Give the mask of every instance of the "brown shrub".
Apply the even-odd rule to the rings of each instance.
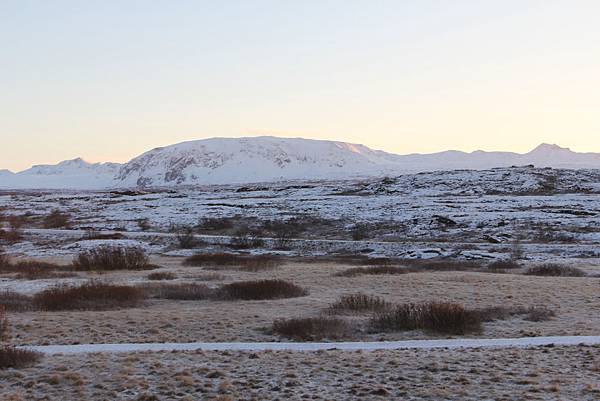
[[[235,219],[231,218],[207,218],[200,220],[196,228],[200,232],[206,231],[211,232],[217,231],[221,231],[233,229],[234,225]]]
[[[18,369],[30,366],[38,362],[43,356],[41,353],[25,349],[20,349],[9,346],[2,346],[0,349],[0,369]]]
[[[87,230],[85,236],[81,239],[84,240],[117,240],[125,238],[124,234],[118,233],[105,233],[99,232],[95,230]]]
[[[53,278],[63,278],[76,276],[76,274],[71,272],[67,272],[64,270],[70,270],[71,266],[64,266],[46,262],[33,260],[21,260],[13,263],[8,257],[0,257],[0,273],[17,273],[13,278],[20,279],[31,280]]]
[[[354,294],[342,295],[338,300],[329,307],[328,310],[331,314],[347,312],[375,312],[382,311],[389,308],[391,305],[382,298],[377,296],[368,295],[363,293],[358,293]]]
[[[92,281],[79,286],[74,286],[60,285],[47,289],[36,294],[33,298],[33,304],[38,309],[46,311],[75,310],[106,310],[133,307],[140,305],[144,298],[144,294],[142,290],[130,286],[106,284]]]
[[[87,271],[94,270],[98,271],[119,270],[142,270],[155,268],[151,264],[150,266],[148,257],[142,249],[137,247],[100,246],[100,247],[79,253],[73,263],[74,270]]]
[[[4,339],[5,336],[8,330],[8,320],[6,316],[6,310],[4,306],[5,305],[0,304],[0,340]]]
[[[407,268],[398,266],[384,265],[379,266],[365,267],[360,267],[352,268],[336,273],[335,276],[344,277],[353,277],[361,275],[386,275],[405,274],[411,272]]]
[[[533,306],[525,310],[526,311],[524,319],[529,321],[536,322],[546,321],[549,320],[557,314],[553,311],[544,306]]]
[[[438,333],[461,335],[473,332],[479,332],[481,329],[481,319],[477,312],[465,309],[462,305],[450,303],[436,302],[430,302],[419,304],[404,304],[398,305],[392,309],[384,311],[379,313],[371,319],[370,324],[371,328],[378,331],[399,331],[422,330]]]
[[[221,274],[217,273],[206,273],[193,277],[197,280],[202,281],[223,281],[225,278],[225,276]]]
[[[5,243],[13,244],[18,242],[22,240],[23,238],[23,234],[21,230],[16,228],[12,228],[8,230],[6,230],[0,229],[0,240],[7,242]]]
[[[43,218],[42,223],[43,228],[49,229],[70,227],[71,216],[67,213],[61,211],[57,209],[55,209],[48,215]]]
[[[524,273],[525,275],[542,276],[565,277],[583,277],[587,275],[584,271],[570,266],[555,264],[544,264],[540,265],[531,267]]]
[[[143,290],[146,296],[153,298],[176,300],[203,300],[210,299],[215,297],[215,290],[203,284],[189,283],[179,283],[175,284],[145,284],[138,287]]]
[[[299,297],[309,294],[306,290],[292,283],[276,279],[278,280],[267,280],[245,281],[231,283],[223,285],[219,290],[219,295],[226,299],[257,300],[277,299]]]
[[[26,311],[34,309],[33,308],[32,298],[26,295],[22,294],[9,290],[5,290],[0,292],[0,304],[6,311],[21,312]]]
[[[147,279],[150,280],[156,281],[161,280],[173,280],[177,278],[177,277],[174,273],[170,272],[154,272],[147,275]]]
[[[195,248],[201,244],[201,241],[198,240],[195,235],[192,227],[183,226],[185,227],[179,227],[176,231],[176,236],[179,248],[184,249],[191,249]]]
[[[498,271],[509,270],[518,269],[522,267],[519,263],[514,260],[510,259],[506,259],[504,260],[498,260],[491,263],[487,266],[488,269],[494,271]]]
[[[273,332],[282,336],[296,340],[303,341],[312,341],[325,339],[338,340],[351,337],[352,333],[352,328],[349,323],[344,320],[337,318],[320,316],[322,317],[296,318],[275,320],[272,327]]]
[[[265,270],[273,269],[282,263],[282,259],[268,255],[239,255],[227,253],[206,253],[191,256],[185,259],[183,264],[187,266],[203,266],[217,269],[222,268],[235,267],[239,270],[255,272]]]

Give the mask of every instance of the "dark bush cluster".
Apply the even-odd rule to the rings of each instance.
[[[149,260],[142,248],[135,247],[99,246],[100,247],[79,253],[73,262],[73,266],[75,270],[86,271],[137,270],[151,269],[155,267],[149,264]]]
[[[183,264],[187,266],[200,266],[218,269],[223,268],[235,267],[239,270],[255,272],[259,271],[272,269],[278,266],[282,263],[281,259],[273,256],[265,255],[239,255],[228,253],[205,253],[203,254],[197,254],[189,257],[184,260]]]
[[[273,324],[273,332],[282,336],[292,339],[302,341],[312,341],[325,339],[338,340],[351,337],[352,333],[352,328],[348,322],[342,319],[333,317],[326,317],[323,316],[319,317],[297,318],[275,320]]]
[[[177,278],[177,277],[174,273],[170,272],[154,272],[149,274],[148,273],[147,279],[150,280],[156,281],[165,280],[173,280]]]
[[[476,311],[468,310],[463,306],[458,304],[442,302],[430,302],[426,303],[416,304],[411,303],[398,305],[391,309],[379,313],[371,319],[370,326],[377,331],[399,331],[422,330],[438,333],[445,334],[463,335],[469,333],[481,331],[481,317]]]
[[[152,298],[156,298],[174,300],[204,300],[214,298],[216,291],[203,284],[191,283],[174,283],[172,284],[147,284],[137,287],[144,291],[145,295]]]
[[[582,277],[587,276],[585,272],[577,268],[569,266],[557,264],[544,264],[542,265],[534,266],[529,268],[525,273],[526,275],[541,276],[566,277]]]
[[[502,260],[498,260],[491,263],[487,266],[489,270],[494,271],[498,271],[511,270],[518,269],[522,267],[517,261],[510,259],[506,259]]]
[[[308,294],[306,290],[292,283],[282,280],[274,279],[276,280],[261,280],[236,282],[223,285],[219,290],[219,294],[226,299],[251,300],[263,300],[287,298],[300,297]]]
[[[386,265],[379,266],[359,267],[352,268],[339,272],[334,275],[344,277],[353,277],[361,275],[386,275],[405,274],[411,272],[407,268],[398,266]]]
[[[54,278],[63,278],[76,276],[77,275],[69,270],[72,270],[71,266],[66,266],[45,262],[33,260],[21,260],[14,262],[10,260],[7,256],[0,254],[0,273],[6,273],[15,274],[14,278],[19,279],[32,280]]]
[[[144,298],[144,294],[142,290],[134,287],[123,285],[114,285],[91,281],[80,286],[75,286],[59,285],[42,291],[33,296],[33,304],[36,309],[47,311],[76,310],[106,310],[139,306]]]
[[[369,295],[362,293],[358,293],[354,294],[342,295],[338,300],[331,305],[328,309],[330,313],[359,312],[378,312],[389,308],[391,305],[382,298],[377,296]]]
[[[4,308],[5,311],[18,312],[22,312],[34,309],[33,306],[32,298],[29,296],[15,292],[11,290],[5,290],[0,292],[0,306]]]
[[[10,346],[0,346],[0,369],[18,369],[31,366],[40,361],[42,357],[41,353],[25,349],[22,349]]]
[[[49,229],[60,228],[66,228],[70,226],[71,217],[68,213],[62,212],[59,209],[54,210],[48,215],[43,218],[42,223],[43,228]]]

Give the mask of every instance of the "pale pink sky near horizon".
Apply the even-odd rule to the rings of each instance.
[[[477,1],[473,0],[408,2],[385,0],[375,3],[356,0],[289,1],[257,0],[146,2],[139,0],[101,2],[8,0],[0,2],[0,52],[0,138],[0,169],[22,170],[34,164],[45,164],[80,157],[92,162],[107,161],[124,162],[152,148],[193,139],[270,135],[353,142],[394,153],[426,153],[451,149],[527,152],[544,141],[583,152],[600,152],[600,31],[597,27],[600,2],[588,0]]]

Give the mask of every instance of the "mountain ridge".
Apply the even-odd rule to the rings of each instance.
[[[538,167],[585,169],[600,169],[600,153],[578,153],[554,144],[543,143],[526,153],[477,151],[467,152],[454,150],[425,154],[416,153],[400,155],[372,149],[360,144],[334,141],[263,136],[262,137],[216,138],[188,141],[152,149],[124,163],[90,163],[80,158],[66,160],[54,165],[36,165],[24,171],[13,173],[7,170],[0,170],[0,188],[23,189],[41,188],[48,189],[97,189],[117,187],[153,187],[185,185],[232,184],[289,180],[361,178],[439,170],[474,169],[484,169],[532,164]]]

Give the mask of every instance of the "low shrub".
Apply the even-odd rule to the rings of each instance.
[[[306,290],[292,283],[282,280],[276,279],[274,280],[261,280],[236,282],[223,285],[219,290],[220,296],[226,299],[257,300],[262,300],[288,298],[300,297],[309,294]]]
[[[260,238],[258,233],[254,231],[246,229],[239,229],[235,234],[231,241],[230,246],[235,249],[245,249],[260,248],[264,246],[264,239]]]
[[[342,295],[338,300],[329,307],[328,310],[331,314],[347,312],[378,312],[389,308],[391,305],[382,298],[377,296],[369,295],[362,293],[358,293],[354,294]]]
[[[177,277],[174,273],[170,272],[154,272],[147,275],[147,279],[150,280],[156,281],[163,280],[173,280],[177,278]]]
[[[225,276],[221,274],[212,272],[210,273],[204,273],[194,277],[196,280],[203,281],[223,281],[225,278]]]
[[[544,306],[534,306],[527,309],[525,315],[524,319],[529,321],[536,322],[546,321],[549,320],[557,314],[553,311]]]
[[[142,248],[136,247],[100,246],[100,247],[79,253],[73,262],[73,266],[75,270],[85,271],[134,270],[142,270],[155,268],[149,264],[149,260]]]
[[[87,230],[85,236],[81,239],[84,240],[117,240],[125,238],[125,236],[121,233],[116,232],[114,233],[105,233],[99,232],[95,230]]]
[[[41,353],[25,349],[21,349],[9,346],[0,346],[0,369],[18,369],[31,366],[40,361],[43,356]]]
[[[8,320],[6,314],[6,310],[4,306],[5,305],[0,304],[0,340],[4,339],[8,330]]]
[[[488,264],[487,268],[490,270],[495,271],[511,270],[518,269],[522,267],[519,263],[514,260],[509,259],[506,259],[502,260],[498,260]]]
[[[272,327],[273,332],[287,338],[302,341],[312,341],[325,339],[338,340],[350,337],[352,334],[352,329],[349,323],[339,318],[331,317],[311,317],[307,318],[296,318],[275,320]]]
[[[18,279],[33,280],[40,279],[73,277],[77,275],[72,272],[67,272],[72,268],[69,266],[64,266],[46,262],[33,260],[21,260],[13,263],[8,257],[2,257],[0,254],[0,273],[16,273],[14,278]]]
[[[183,264],[187,266],[199,266],[219,269],[231,267],[235,267],[239,270],[246,271],[255,272],[272,269],[283,263],[281,259],[270,255],[239,255],[227,253],[205,253],[203,254],[197,254],[189,257],[184,260]]]
[[[587,275],[584,271],[580,270],[580,269],[569,266],[557,264],[542,264],[544,265],[532,266],[523,274],[527,275],[540,276],[567,277],[583,277]]]
[[[43,218],[42,223],[43,228],[49,229],[58,228],[65,228],[70,226],[71,217],[68,213],[62,212],[59,209],[54,210],[48,215]]]
[[[9,290],[5,290],[0,292],[0,306],[4,308],[5,311],[18,312],[28,311],[33,309],[32,297]]]
[[[411,272],[407,268],[398,266],[384,265],[379,266],[365,267],[358,267],[352,268],[336,273],[335,276],[344,277],[353,277],[361,275],[386,275],[405,274]]]
[[[181,249],[191,249],[195,248],[201,244],[201,241],[198,240],[195,235],[192,227],[181,227],[177,229],[176,239],[177,238],[178,247]]]
[[[379,313],[371,319],[370,324],[371,328],[378,331],[399,331],[422,330],[443,334],[463,335],[469,333],[481,331],[481,319],[479,313],[469,310],[458,304],[441,302],[430,302],[419,304],[404,304],[398,305],[391,309]]]
[[[146,296],[153,298],[176,300],[204,300],[214,298],[216,291],[203,284],[189,283],[179,283],[175,284],[146,284],[139,287],[143,290]]]
[[[1,240],[7,243],[12,244],[16,243],[22,240],[23,238],[23,234],[21,230],[17,228],[11,228],[8,230],[0,229],[0,240]]]
[[[144,293],[141,289],[129,286],[106,284],[92,281],[79,286],[59,285],[42,291],[33,296],[33,304],[37,309],[45,311],[78,310],[105,310],[134,307],[140,305],[144,298]]]

